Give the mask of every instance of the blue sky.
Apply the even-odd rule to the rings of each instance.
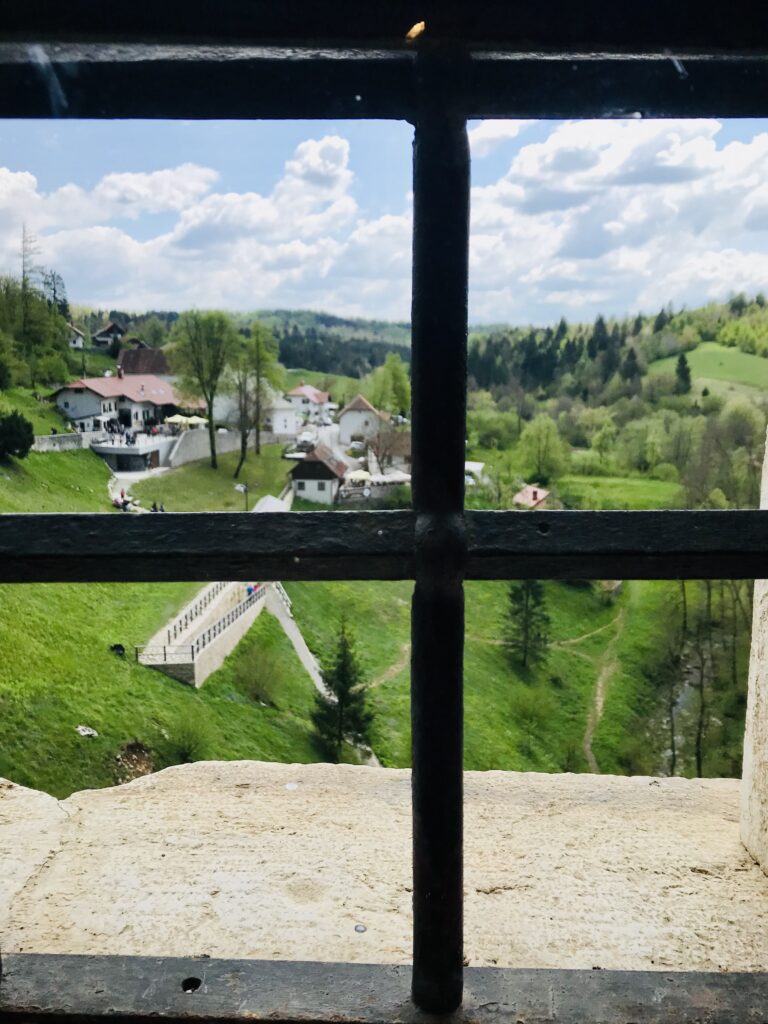
[[[17,272],[21,225],[25,222],[38,238],[40,261],[63,274],[72,302],[125,309],[215,307],[245,310],[279,306],[313,308],[341,314],[404,319],[409,316],[411,127],[400,122],[164,122],[4,121],[0,125],[0,272]],[[470,315],[472,321],[551,322],[560,317],[591,320],[596,314],[654,310],[664,303],[697,304],[742,290],[768,289],[768,135],[765,121],[707,121],[529,122],[493,121],[470,126],[473,160]]]

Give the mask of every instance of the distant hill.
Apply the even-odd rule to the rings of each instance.
[[[319,335],[332,335],[343,341],[363,341],[383,343],[391,346],[410,347],[411,339],[410,323],[356,318],[345,318],[325,313],[305,310],[259,310],[250,315],[250,319],[257,319],[282,332],[290,331],[294,326],[303,334],[308,334],[312,329]]]

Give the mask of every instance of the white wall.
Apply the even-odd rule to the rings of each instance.
[[[339,487],[338,479],[332,480],[293,480],[293,495],[304,500],[327,504],[333,504]],[[300,489],[302,483],[304,488]]]
[[[301,423],[307,415],[311,421],[315,422],[329,415],[328,403],[319,404],[312,402],[307,398],[303,396],[293,396],[287,395],[286,399],[291,402]]]
[[[344,445],[348,445],[354,435],[361,435],[367,438],[373,436],[378,432],[381,422],[375,413],[369,411],[351,410],[344,413],[339,420],[339,442]]]
[[[299,430],[299,419],[294,408],[286,409],[280,408],[278,409],[268,409],[265,418],[265,425],[272,433],[282,436],[295,436]]]
[[[101,413],[101,399],[94,392],[66,389],[60,392],[56,398],[56,404],[62,414],[69,419],[77,419],[88,416],[100,417]],[[68,403],[68,408],[64,406]]]

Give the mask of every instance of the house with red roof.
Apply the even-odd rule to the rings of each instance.
[[[326,504],[333,504],[336,500],[340,484],[347,471],[347,465],[335,456],[329,448],[323,445],[318,445],[294,466],[290,472],[294,496],[310,501]]]
[[[154,375],[146,374],[136,374],[82,379],[71,382],[55,391],[52,397],[63,416],[71,421],[76,430],[83,431],[108,429],[108,423],[120,424],[128,429],[143,430],[148,424],[161,421],[184,403],[172,384]]]
[[[388,417],[379,412],[362,394],[359,394],[343,408],[338,417],[339,427],[339,443],[347,447],[353,440],[366,440],[377,434]]]
[[[517,493],[513,496],[513,504],[517,507],[531,509],[542,509],[546,507],[547,500],[550,496],[550,492],[541,487],[539,484],[527,484]]]
[[[330,401],[331,397],[329,393],[318,389],[301,381],[297,387],[286,393],[286,398],[291,404],[300,418],[300,422],[321,422],[326,419],[330,419],[331,413],[335,407]]]

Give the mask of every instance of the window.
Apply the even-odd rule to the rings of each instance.
[[[317,484],[317,490],[320,492],[324,492],[326,489],[326,482],[324,481],[318,481]]]
[[[464,512],[469,170],[467,117],[627,116],[753,116],[767,112],[766,67],[761,55],[766,15],[755,5],[744,18],[725,7],[700,5],[692,19],[653,2],[621,10],[600,2],[583,5],[576,20],[566,0],[544,6],[451,0],[431,6],[412,46],[403,43],[410,5],[324,5],[320,16],[313,0],[260,4],[258,18],[243,19],[242,6],[224,0],[215,6],[189,3],[181,23],[158,6],[109,7],[94,25],[91,4],[45,5],[46,23],[34,21],[40,5],[10,4],[3,23],[9,38],[22,43],[3,67],[0,114],[47,117],[66,91],[65,114],[74,117],[403,117],[415,123],[413,313],[413,512],[313,512],[286,541],[285,523],[260,522],[258,533],[232,526],[231,514],[209,515],[191,536],[184,516],[143,517],[140,549],[136,549],[131,518],[63,516],[32,531],[13,516],[0,517],[0,578],[8,582],[116,580],[239,579],[246,561],[249,577],[319,579],[415,578],[412,626],[414,1000],[422,1010],[452,1012],[462,998],[462,675],[464,579],[562,578],[706,578],[767,576],[766,515],[760,512]],[[0,984],[0,1010],[35,1007],[35,1014],[109,1015],[117,1003],[132,1016],[181,1015],[183,1009],[203,1016],[322,1019],[401,1016],[406,972],[324,965],[318,973],[302,965],[237,967],[206,960],[210,992],[195,996],[200,984],[170,989],[174,966],[132,961],[128,969],[112,962],[46,967],[45,957],[27,966],[19,954]],[[710,1019],[718,1006],[725,1020],[751,1019],[768,1000],[765,974],[729,980],[699,973],[670,982],[662,971],[652,981],[600,972],[494,972],[471,975],[473,996],[507,1019],[659,1020]],[[80,50],[90,56],[119,41],[111,60],[78,60],[78,49],[45,52],[51,92],[39,81],[40,40],[82,39]],[[253,44],[247,60],[233,59],[225,48]]]

